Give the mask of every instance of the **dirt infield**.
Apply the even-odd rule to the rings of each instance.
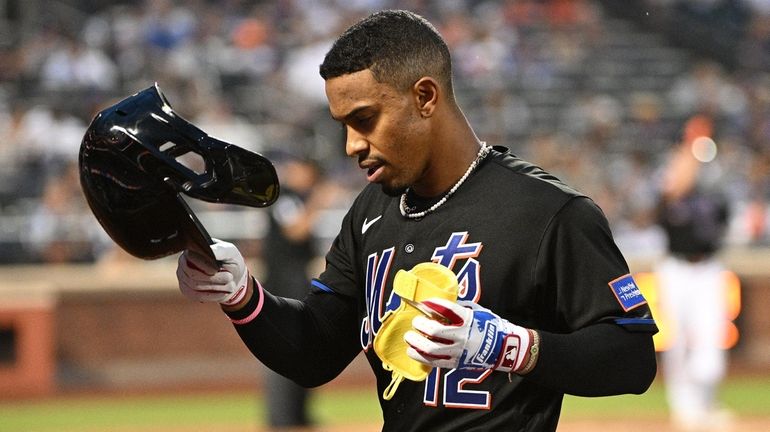
[[[557,432],[594,432],[598,431],[615,432],[680,432],[682,429],[677,429],[672,426],[667,419],[634,419],[630,420],[566,420],[561,423]],[[770,431],[770,417],[764,418],[745,418],[737,419],[728,427],[708,429],[702,432],[765,432]]]
[[[671,426],[667,419],[604,420],[592,419],[590,420],[563,420],[558,427],[558,432],[595,432],[599,431],[612,432],[681,432]],[[770,417],[765,418],[748,418],[736,419],[729,428],[713,429],[704,432],[770,432]],[[358,425],[337,426],[330,428],[319,427],[311,431],[315,432],[380,432],[380,426],[376,425],[356,424]],[[306,429],[287,432],[311,432]],[[263,429],[257,432],[270,432]],[[248,432],[244,431],[230,431],[232,432]]]
[[[574,420],[570,419],[564,420],[559,424],[558,432],[595,432],[599,431],[612,432],[678,432],[682,431],[671,426],[667,419],[659,418],[651,418],[647,419],[639,418],[640,419],[621,420],[613,419],[609,420],[591,419]],[[704,430],[701,432],[770,432],[770,417],[737,418],[729,427]],[[297,429],[281,429],[281,432],[380,432],[380,425],[374,424],[351,424],[347,425],[322,426],[309,429],[305,428]],[[224,426],[213,430],[208,426],[200,429],[186,427],[178,430],[163,428],[162,432],[271,432],[267,428],[241,427],[230,427]],[[145,427],[141,432],[161,432],[161,429],[148,431]],[[136,430],[120,429],[120,432],[140,432]]]

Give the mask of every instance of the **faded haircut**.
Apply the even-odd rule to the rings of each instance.
[[[324,80],[364,70],[369,68],[378,82],[387,84],[399,90],[407,90],[419,79],[425,76],[434,77],[445,90],[449,98],[453,99],[451,61],[449,50],[445,42],[435,27],[422,17],[410,11],[398,10],[387,10],[374,13],[355,24],[340,35],[326,55],[320,67],[320,73]]]

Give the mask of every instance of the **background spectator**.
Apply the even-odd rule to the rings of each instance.
[[[770,9],[763,0],[715,0],[711,1],[639,0],[619,3],[608,0],[459,0],[447,1],[377,0],[210,1],[146,0],[140,2],[71,0],[18,2],[0,13],[0,177],[1,263],[39,260],[20,233],[28,231],[31,217],[54,188],[46,180],[76,159],[81,136],[95,112],[158,81],[177,111],[210,133],[255,151],[271,152],[298,135],[307,135],[314,157],[331,177],[346,182],[355,181],[341,147],[341,133],[324,106],[323,82],[311,66],[320,63],[331,38],[355,18],[376,8],[410,8],[435,22],[454,52],[455,72],[464,84],[455,91],[469,108],[467,115],[487,143],[505,145],[594,196],[605,211],[628,257],[663,253],[660,229],[651,218],[660,168],[681,124],[696,112],[709,112],[721,133],[716,142],[725,174],[731,217],[726,243],[733,247],[766,245],[770,168],[770,30]],[[238,213],[237,209],[207,205],[206,211]],[[92,217],[83,206],[76,214]]]

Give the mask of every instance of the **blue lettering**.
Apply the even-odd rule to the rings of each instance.
[[[365,292],[367,303],[367,315],[362,321],[360,340],[362,348],[367,351],[371,345],[374,337],[378,332],[382,324],[382,320],[387,310],[392,310],[397,308],[400,303],[400,297],[391,293],[387,307],[383,311],[383,299],[385,291],[385,282],[389,273],[393,258],[395,248],[390,248],[383,251],[380,259],[376,253],[369,255],[367,261],[365,287]]]

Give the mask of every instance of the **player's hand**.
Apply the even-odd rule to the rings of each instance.
[[[217,302],[227,306],[235,305],[242,300],[246,293],[249,273],[244,260],[236,246],[230,243],[215,239],[211,248],[219,264],[218,268],[213,267],[200,255],[188,250],[184,251],[180,256],[178,261],[177,276],[181,292],[190,299],[201,302]]]
[[[435,367],[469,369],[493,369],[505,372],[526,373],[533,369],[535,357],[530,361],[532,344],[535,337],[534,331],[512,324],[489,310],[471,302],[451,302],[437,297],[421,302],[427,307],[439,315],[440,319],[432,319],[422,315],[415,317],[412,322],[414,329],[405,333],[405,340],[410,346],[407,350],[407,355],[413,359]]]

